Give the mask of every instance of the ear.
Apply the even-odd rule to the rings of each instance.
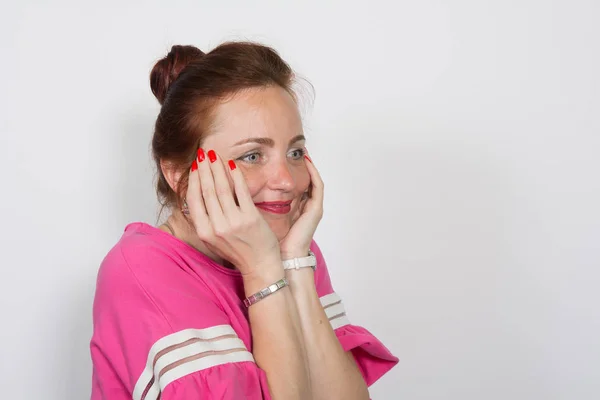
[[[177,193],[178,184],[181,177],[182,173],[181,169],[176,168],[174,164],[162,159],[160,161],[160,167],[163,174],[172,190]]]

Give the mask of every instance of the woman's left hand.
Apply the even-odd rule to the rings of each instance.
[[[306,199],[302,200],[295,217],[295,221],[286,236],[280,242],[280,247],[282,260],[285,260],[297,257],[303,257],[307,256],[314,234],[323,215],[323,209],[324,187],[321,177],[309,156],[305,153],[304,161],[309,173],[311,180],[309,193]]]

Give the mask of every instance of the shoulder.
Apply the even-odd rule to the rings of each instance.
[[[179,280],[184,281],[189,280],[191,274],[189,269],[202,267],[208,258],[195,251],[186,244],[171,236],[167,233],[144,223],[133,223],[128,225],[120,239],[110,250],[101,263],[98,274],[98,284],[108,280],[116,283],[124,279],[131,279],[136,281],[144,287],[149,287]]]
[[[197,256],[193,258],[179,247],[183,245],[163,232],[155,232],[155,229],[147,225],[132,226],[130,224],[120,239],[110,250],[101,263],[98,273],[94,305],[95,309],[111,310],[116,313],[138,312],[142,310],[148,311],[152,310],[166,319],[171,324],[177,325],[176,320],[195,314],[192,310],[204,309],[202,316],[210,319],[211,310],[218,312],[220,308],[212,290],[202,274],[202,257]]]
[[[125,231],[119,240],[108,252],[102,261],[98,271],[97,286],[97,290],[109,289],[116,290],[119,286],[131,284],[135,279],[137,273],[142,265],[152,269],[153,264],[162,264],[168,257],[168,252],[150,235],[144,233],[137,224],[131,224],[126,227]]]
[[[152,248],[152,242],[137,235],[131,235],[125,232],[118,242],[111,248],[101,262],[97,275],[94,302],[94,312],[95,318],[111,315],[113,317],[118,314],[131,313],[142,304],[152,303],[151,297],[138,278],[132,267],[139,268],[143,260],[149,260],[148,250]]]

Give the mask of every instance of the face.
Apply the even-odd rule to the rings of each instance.
[[[280,87],[254,88],[243,92],[217,107],[212,132],[203,142],[202,148],[215,150],[224,160],[233,159],[244,175],[251,195],[255,204],[279,240],[285,237],[293,223],[304,194],[309,189],[310,177],[305,165],[303,148],[305,144],[301,120],[297,106],[290,94]],[[268,206],[260,203],[292,201],[289,208]]]

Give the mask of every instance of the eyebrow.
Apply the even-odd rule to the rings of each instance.
[[[248,138],[240,141],[234,144],[234,147],[237,146],[244,144],[251,143],[256,143],[264,145],[271,147],[274,147],[275,143],[273,139],[269,138],[261,138],[258,137],[254,138]],[[294,143],[302,140],[306,140],[305,136],[301,134],[292,138],[289,143],[290,145]]]

